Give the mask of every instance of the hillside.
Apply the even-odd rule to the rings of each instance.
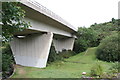
[[[45,68],[44,69],[29,67],[25,67],[16,65],[16,70],[13,76],[11,77],[14,78],[80,78],[82,76],[82,72],[86,72],[88,77],[90,72],[91,67],[95,65],[95,64],[99,62],[102,66],[104,70],[104,71],[108,69],[112,64],[112,63],[105,62],[97,60],[95,57],[95,52],[97,48],[98,47],[93,47],[95,48],[88,48],[86,51],[71,57],[67,59],[64,59],[64,61],[57,61],[52,63]]]

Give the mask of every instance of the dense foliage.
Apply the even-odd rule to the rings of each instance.
[[[48,63],[55,62],[53,61],[59,60],[62,58],[57,55],[59,54],[57,54],[54,46],[51,46],[50,53],[49,51]]]
[[[13,33],[17,31],[21,31],[29,27],[30,25],[30,24],[25,22],[23,19],[25,16],[25,11],[21,9],[22,8],[17,5],[20,3],[16,2],[3,2],[2,5],[2,24],[3,22],[2,27],[2,34],[3,42],[6,42],[10,40],[13,35]]]
[[[92,76],[96,76],[97,78],[97,76],[100,77],[103,73],[103,67],[98,63],[96,63],[91,69],[90,75]]]
[[[57,53],[54,46],[52,44],[50,51],[48,59],[48,63],[49,63],[59,60],[63,60],[64,58],[68,58],[76,54],[74,51],[68,50],[63,49],[62,52],[59,52]]]
[[[97,31],[102,32],[116,31],[118,31],[119,27],[118,25],[120,25],[120,19],[116,19],[112,18],[112,20],[108,22],[98,24],[96,23],[90,26],[92,28]]]
[[[13,71],[14,58],[13,57],[12,52],[9,45],[7,45],[3,48],[2,49],[2,77],[5,78],[9,77],[12,73]]]
[[[101,41],[101,43],[98,47],[97,52],[96,50],[96,55],[98,59],[110,62],[110,61],[114,61],[112,62],[117,61],[118,61],[120,56],[119,53],[120,55],[120,50],[118,48],[118,44],[120,40],[120,38],[118,38],[118,34],[116,32],[116,34],[106,37],[105,39]]]
[[[112,20],[108,22],[98,24],[96,23],[90,26],[91,29],[95,30],[98,34],[98,40],[100,41],[106,37],[110,35],[112,35],[112,33],[120,30],[120,26],[119,28],[120,23],[120,19],[116,19],[112,18]]]
[[[114,62],[110,68],[109,68],[107,73],[102,75],[104,79],[105,78],[118,78],[120,71],[119,72],[120,68],[119,62],[115,62],[115,64]]]
[[[79,38],[75,41],[74,50],[76,53],[77,53],[85,51],[88,47],[94,47],[98,45],[99,43],[97,37],[98,37],[97,32],[90,28],[80,27],[79,29],[78,27],[77,38]]]
[[[120,70],[119,72],[120,68],[119,62],[112,63],[110,67],[109,67],[107,71],[104,72],[104,69],[102,65],[98,62],[98,63],[94,65],[91,69],[90,74],[90,76],[94,77],[105,78],[110,78],[108,79],[113,78],[118,78],[119,74]]]

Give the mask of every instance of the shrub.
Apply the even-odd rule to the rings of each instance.
[[[116,63],[112,63],[114,64],[109,68],[107,72],[105,72],[102,76],[101,74],[101,78],[117,78],[119,74],[120,66],[118,62],[114,62]]]
[[[113,73],[120,73],[120,64],[117,62],[113,63],[113,65],[108,69]]]
[[[117,78],[119,73],[120,67],[119,63],[118,62],[114,62],[116,63],[112,63],[114,64],[110,67],[108,72],[106,73],[109,75],[109,79],[110,78],[116,77]]]
[[[48,63],[49,63],[53,62],[57,60],[61,60],[63,58],[57,54],[59,53],[56,53],[55,47],[53,46],[51,46],[51,47],[48,59]]]
[[[63,58],[68,58],[76,54],[74,51],[68,50],[63,50],[63,51],[58,53],[59,56]]]
[[[48,59],[48,63],[49,63],[59,60],[63,60],[64,58],[68,58],[76,54],[74,51],[63,49],[62,52],[58,52],[57,54],[54,46],[51,46],[51,47]]]
[[[103,68],[100,64],[96,63],[91,69],[90,75],[95,77],[99,76],[100,77],[103,73]]]
[[[114,34],[105,38],[106,39],[102,40],[101,44],[99,45],[97,50],[96,51],[96,57],[101,60],[111,62],[109,61],[114,61],[112,62],[117,61],[118,61],[120,56],[119,53],[120,55],[120,50],[118,48],[118,43],[120,39],[119,37],[118,39],[118,34],[116,34],[118,33]]]
[[[13,67],[14,59],[12,53],[12,52],[9,45],[6,45],[6,47],[2,48],[2,77],[5,78],[9,77],[12,73],[13,71]]]
[[[84,40],[80,38],[79,39],[75,41],[73,51],[77,53],[79,53],[85,51],[88,47],[87,42]]]

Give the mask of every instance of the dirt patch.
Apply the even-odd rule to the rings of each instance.
[[[15,68],[18,69],[18,74],[22,74],[22,75],[26,74],[26,72],[23,68],[23,66],[17,65],[15,65]]]
[[[72,61],[63,61],[65,62],[76,63],[87,64],[83,62]]]
[[[26,71],[22,69],[19,69],[18,74],[23,74],[21,75],[26,74]]]

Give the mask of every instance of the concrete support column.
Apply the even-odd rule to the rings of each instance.
[[[74,42],[75,38],[69,38],[65,39],[56,39],[58,40],[54,39],[53,42],[53,43],[57,52],[59,52],[60,50],[60,52],[64,49],[68,50],[72,50],[74,45]]]
[[[25,66],[37,67],[42,68],[46,67],[46,65],[49,53],[50,48],[52,43],[53,37],[53,33],[49,33],[45,34],[39,35],[41,34],[35,34],[27,36],[24,38],[20,38],[22,39],[15,37],[14,37],[13,41],[11,43],[11,48],[13,52],[15,58],[16,64],[19,64]]]

